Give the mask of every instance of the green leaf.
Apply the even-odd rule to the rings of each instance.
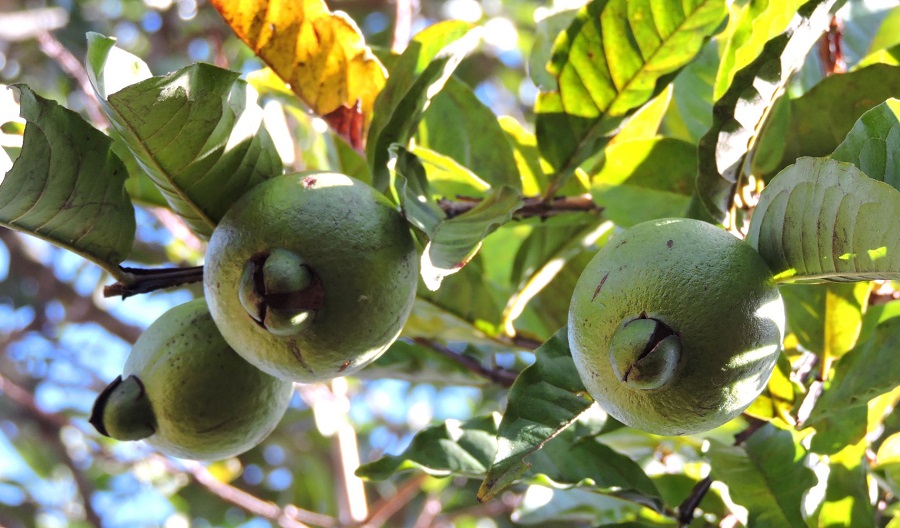
[[[825,158],[800,158],[796,163],[779,173],[762,192],[750,224],[747,240],[763,257],[780,280],[821,280],[852,281],[900,278],[900,230],[884,229],[885,223],[900,216],[900,192],[884,183],[867,177],[854,165]]]
[[[431,26],[416,35],[391,69],[391,74],[375,102],[373,118],[368,134],[366,152],[373,177],[373,186],[380,190],[388,189],[390,175],[387,165],[390,158],[389,147],[396,142],[404,146],[415,132],[425,110],[431,101],[441,90],[463,58],[474,49],[480,40],[481,29],[460,21],[445,21]]]
[[[401,204],[411,224],[421,230],[429,239],[421,258],[421,274],[427,287],[433,291],[439,288],[444,278],[462,269],[475,254],[486,237],[500,226],[510,221],[513,213],[522,205],[521,194],[516,188],[505,185],[488,189],[484,197],[471,208],[457,215],[449,216],[441,209],[433,204],[429,187],[432,182],[431,171],[440,171],[452,181],[481,181],[478,177],[451,159],[426,149],[417,148],[415,155],[398,145],[394,145],[391,150]]]
[[[677,72],[692,60],[709,37],[716,32],[727,12],[723,0],[659,1],[594,0],[584,7],[569,27],[555,42],[549,72],[558,79],[558,89],[540,93],[536,105],[536,133],[540,150],[564,181],[580,164],[603,147],[627,116],[659,93]]]
[[[478,492],[478,501],[488,500],[513,483],[527,471],[532,464],[524,460],[577,419],[583,413],[591,407],[592,401],[583,395],[585,391],[569,351],[567,333],[565,327],[535,351],[536,362],[522,371],[509,391],[509,400],[498,431],[498,452]]]
[[[900,318],[894,317],[877,326],[870,339],[861,343],[835,363],[833,376],[816,402],[805,425],[814,425],[819,421],[842,411],[856,407],[865,407],[870,400],[892,390],[900,384],[900,357],[896,352],[900,346]]]
[[[737,73],[755,61],[762,52],[767,42],[787,30],[797,11],[807,0],[752,0],[741,7],[739,12],[730,22],[726,31],[727,37],[724,41],[720,62],[714,85],[714,99],[719,99],[726,93]]]
[[[361,465],[356,471],[357,476],[370,480],[384,480],[403,470],[419,469],[431,475],[438,476],[457,475],[478,478],[484,474],[497,449],[496,433],[499,416],[495,414],[489,416],[473,418],[464,422],[449,420],[421,431],[414,437],[410,445],[402,454],[397,456],[387,455],[378,460]]]
[[[257,104],[255,91],[235,73],[202,63],[195,64],[165,76],[151,77],[111,93],[107,71],[117,63],[107,64],[115,41],[92,33],[89,37],[88,71],[93,87],[108,117],[135,157],[162,193],[173,210],[182,217],[195,233],[206,238],[233,202],[256,184],[282,172],[282,165],[271,139],[262,124],[263,111]]]
[[[546,325],[554,331],[565,323],[574,282],[558,281],[557,276],[567,268],[571,261],[596,244],[599,239],[609,236],[613,227],[612,223],[597,217],[587,218],[591,221],[581,225],[549,226],[537,226],[523,242],[516,253],[511,272],[511,282],[516,285],[516,290],[509,299],[504,311],[502,324],[506,335],[513,335],[517,333],[513,323],[527,310],[536,308],[536,304],[542,304],[539,308],[549,308],[543,303],[532,303],[533,299],[549,287],[551,301],[559,301],[553,314],[542,314],[542,319],[549,319]]]
[[[482,103],[468,86],[458,79],[451,78],[443,90],[434,97],[424,114],[418,129],[417,145],[448,156],[474,173],[491,186],[508,185],[515,188],[522,188],[512,148],[494,112]]]
[[[803,463],[807,454],[789,430],[779,428],[771,423],[759,428],[741,447],[727,446],[712,440],[708,454],[710,461],[712,478],[723,482],[728,486],[731,499],[748,510],[748,528],[791,528],[805,525],[801,510],[803,496],[816,482],[815,474]]]
[[[780,354],[775,367],[765,389],[751,404],[744,412],[749,416],[768,421],[774,418],[780,418],[789,423],[794,423],[795,419],[791,415],[795,405],[803,396],[803,386],[791,379],[792,373],[792,365],[786,354]]]
[[[592,177],[591,193],[595,202],[603,208],[603,216],[624,228],[652,219],[684,216],[690,201],[697,169],[696,147],[684,141],[667,138],[657,138],[645,140],[617,143],[608,148],[602,169]]]
[[[94,128],[77,114],[37,95],[26,85],[15,85],[19,92],[21,116],[26,120],[22,151],[0,185],[0,225],[40,238],[71,251],[95,263],[115,277],[123,277],[118,266],[130,253],[134,239],[136,226],[133,206],[124,188],[127,172],[122,162],[112,150],[112,140]]]
[[[713,85],[719,63],[718,44],[714,39],[703,47],[694,61],[689,64],[678,74],[673,83],[673,101],[663,125],[669,135],[697,144],[712,124]]]
[[[868,442],[863,440],[855,444],[847,445],[837,453],[830,456],[828,462],[829,470],[823,504],[815,516],[815,521],[811,526],[819,527],[848,526],[876,526],[873,507],[869,495],[868,472],[864,463]]]
[[[830,154],[843,142],[858,120],[867,110],[891,97],[900,98],[900,67],[881,64],[877,64],[848,73],[827,77],[799,98],[791,100],[784,125],[764,130],[760,139],[759,149],[775,149],[781,153],[779,159],[755,170],[756,174],[774,174],[803,156],[825,156]],[[841,105],[835,105],[834,101],[840,101]]]
[[[827,362],[839,357],[854,347],[862,326],[863,313],[868,300],[869,284],[865,282],[857,283],[842,283],[781,285],[780,290],[784,300],[789,328],[797,337],[799,344],[806,349],[814,353]]]
[[[539,90],[544,91],[556,90],[558,86],[557,78],[548,71],[547,67],[552,57],[554,43],[559,36],[572,22],[579,12],[578,8],[563,9],[546,14],[541,20],[536,20],[534,41],[529,57],[528,72],[532,81]]]
[[[889,99],[865,112],[856,123],[843,141],[831,155],[832,159],[853,163],[869,177],[886,183],[900,191],[900,156],[895,156],[900,150],[900,99]]]
[[[762,126],[792,76],[801,66],[809,50],[830,25],[833,10],[840,0],[828,0],[823,2],[811,2],[806,5],[815,7],[811,13],[801,13],[796,16],[786,31],[767,42],[758,55],[746,66],[737,71],[727,90],[717,99],[713,109],[713,125],[700,140],[698,150],[699,168],[697,178],[697,194],[714,219],[722,222],[729,214],[737,187],[744,177]]]

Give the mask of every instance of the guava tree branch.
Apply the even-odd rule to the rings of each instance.
[[[120,296],[124,299],[130,296],[183,285],[200,282],[203,280],[203,266],[194,266],[190,267],[177,267],[154,269],[149,269],[126,267],[119,268],[128,275],[128,280],[118,282],[104,287],[104,297]]]
[[[476,358],[458,353],[443,345],[432,340],[423,338],[413,338],[413,341],[419,345],[427,347],[444,356],[458,363],[474,374],[485,378],[495,383],[508,388],[512,385],[518,375],[516,371],[503,368],[488,368],[483,365]]]
[[[361,525],[362,528],[377,528],[383,525],[393,516],[412,500],[419,492],[423,483],[427,478],[427,474],[423,473],[408,479],[402,483],[395,493],[386,497],[372,506],[370,515]]]
[[[542,197],[523,197],[523,205],[513,213],[513,218],[519,220],[533,217],[546,218],[560,214],[577,212],[586,213],[597,213],[603,210],[593,200],[589,193],[576,196],[566,196],[556,197],[550,200],[546,200]],[[450,219],[454,217],[469,211],[481,203],[482,199],[473,197],[457,196],[455,200],[443,198],[438,201],[438,205]]]

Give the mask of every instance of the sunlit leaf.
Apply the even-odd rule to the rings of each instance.
[[[754,0],[744,4],[730,22],[726,30],[727,38],[725,39],[714,87],[713,99],[720,99],[729,88],[737,72],[754,62],[762,52],[766,43],[777,36],[788,28],[797,11],[808,0],[790,0],[786,1],[764,0]]]
[[[414,37],[391,70],[391,75],[375,103],[373,119],[366,144],[366,153],[373,177],[373,185],[382,191],[387,188],[390,176],[387,165],[390,158],[389,149],[393,143],[405,145],[415,132],[425,110],[430,102],[442,89],[460,62],[480,41],[481,29],[460,21],[445,21],[428,27]]]
[[[854,444],[847,445],[837,453],[830,456],[828,462],[829,469],[824,500],[821,507],[816,513],[814,523],[807,526],[821,527],[842,526],[876,526],[874,508],[870,498],[867,467],[864,463],[868,443],[864,440]]]
[[[814,474],[804,463],[805,451],[791,431],[777,427],[770,423],[758,430],[741,446],[729,446],[713,441],[707,454],[710,460],[712,478],[723,482],[728,486],[731,499],[748,510],[748,528],[790,528],[805,525],[801,510],[803,495],[817,482]]]
[[[151,77],[109,94],[107,68],[116,66],[107,62],[113,54],[114,40],[93,33],[89,37],[88,70],[94,90],[110,120],[135,157],[160,190],[173,210],[200,236],[208,236],[233,202],[257,183],[282,172],[282,165],[271,139],[262,124],[263,112],[256,102],[256,92],[234,73],[201,62],[165,76]]]
[[[628,227],[644,221],[660,218],[684,216],[690,201],[697,169],[696,147],[684,141],[666,138],[657,138],[637,141],[618,143],[607,148],[604,165],[592,178],[591,192],[596,203],[603,208],[603,216],[623,227]]]
[[[703,47],[695,60],[689,64],[678,74],[673,83],[673,101],[663,124],[668,135],[697,144],[699,140],[709,129],[712,123],[713,87],[718,66],[718,43],[714,40],[709,42]]]
[[[448,156],[477,175],[491,186],[508,185],[517,188],[521,187],[512,148],[494,112],[480,101],[472,90],[460,80],[451,78],[443,90],[435,96],[424,113],[418,129],[417,145]]]
[[[37,95],[27,85],[15,85],[19,93],[21,116],[27,121],[21,153],[0,183],[0,225],[41,238],[92,261],[114,276],[121,276],[117,266],[130,254],[135,234],[135,219],[133,206],[124,187],[127,176],[126,167],[112,149],[112,141],[85,121],[79,115]]]
[[[719,27],[726,13],[725,2],[720,0],[678,1],[652,1],[594,0],[582,9],[564,33],[556,40],[548,70],[558,81],[558,88],[540,93],[536,105],[536,133],[541,151],[564,180],[587,158],[600,150],[628,115],[659,93],[677,72],[694,58],[705,42]]]
[[[784,285],[780,288],[785,304],[787,320],[790,329],[797,337],[800,345],[820,356],[822,360],[828,362],[841,356],[854,347],[862,326],[862,321],[868,298],[869,284],[865,282],[854,283],[804,284]]]
[[[525,459],[567,427],[591,406],[592,401],[584,395],[584,388],[569,351],[566,329],[562,329],[535,351],[536,362],[521,372],[509,392],[509,401],[498,431],[498,450],[478,494],[479,501],[488,500],[510,485],[527,471],[532,464]]]
[[[877,180],[883,181],[900,191],[900,157],[895,153],[900,152],[900,99],[889,99],[883,103],[865,112],[856,123],[843,141],[831,155],[832,159],[853,163],[868,176]]]
[[[802,397],[802,386],[791,380],[792,369],[790,361],[785,355],[780,354],[775,367],[765,389],[751,404],[744,412],[748,415],[767,421],[774,418],[780,418],[786,422],[791,423],[795,421],[791,413],[799,397]]]
[[[211,4],[216,8],[238,36],[288,84],[294,92],[313,112],[322,117],[355,148],[361,150],[373,112],[374,102],[385,83],[387,74],[383,66],[366,45],[362,33],[353,20],[343,12],[331,12],[323,0],[212,0]]]
[[[830,25],[833,10],[841,0],[828,0],[817,4],[810,2],[814,9],[808,13],[798,13],[784,32],[768,41],[747,65],[736,71],[726,91],[716,99],[713,110],[714,119],[711,128],[700,140],[698,153],[699,167],[697,179],[697,193],[710,214],[718,221],[723,221],[730,213],[736,188],[749,167],[748,158],[752,153],[763,124],[792,76],[802,65],[809,50]]]
[[[900,231],[884,228],[886,222],[900,215],[900,191],[882,182],[869,178],[853,165],[825,158],[802,158],[779,174],[763,191],[751,221],[747,240],[762,256],[776,275],[784,280],[833,280],[852,281],[900,278]]]
[[[844,410],[856,407],[865,407],[870,400],[892,390],[900,384],[900,357],[895,353],[900,345],[900,318],[895,317],[887,320],[878,326],[870,339],[857,345],[854,349],[846,354],[835,364],[833,377],[826,385],[825,389],[817,401],[804,425],[814,425],[817,421]]]

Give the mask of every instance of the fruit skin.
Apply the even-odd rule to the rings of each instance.
[[[228,346],[211,317],[204,299],[197,299],[170,309],[154,322],[136,341],[123,367],[122,384],[114,383],[97,399],[91,421],[100,432],[116,438],[134,440],[142,437],[161,452],[174,457],[202,460],[224,459],[244,452],[259,444],[270,434],[284,414],[293,392],[293,383],[270,376],[249,364]],[[120,394],[130,396],[124,389],[143,388],[136,399],[116,398]]]
[[[418,257],[408,223],[385,197],[361,181],[336,173],[308,172],[280,176],[259,184],[237,201],[221,220],[210,239],[204,267],[204,289],[213,315],[227,341],[248,361],[272,375],[300,382],[316,382],[356,372],[379,357],[399,334],[412,308],[418,277]],[[241,290],[241,283],[247,284],[245,267],[249,261],[269,255],[273,250],[294,252],[318,281],[324,291],[322,305],[291,330],[294,313],[278,312],[269,331],[257,313],[252,317],[244,305],[258,297]]]
[[[616,236],[594,256],[577,282],[568,316],[568,336],[572,355],[586,389],[606,412],[629,426],[659,435],[693,434],[715,428],[740,414],[764,390],[781,349],[785,318],[782,300],[769,268],[753,248],[720,228],[694,219],[662,219],[638,224]],[[646,389],[634,387],[618,378],[611,358],[622,353],[611,350],[612,339],[628,320],[651,317],[673,330],[681,345],[680,356],[669,380],[657,388]]]

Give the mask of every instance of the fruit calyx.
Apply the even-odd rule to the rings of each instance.
[[[153,435],[156,430],[156,422],[152,407],[140,379],[133,375],[124,379],[120,375],[104,389],[95,401],[89,421],[100,434],[120,440],[137,440],[146,438]]]
[[[643,390],[649,390],[662,387],[672,380],[681,357],[681,342],[676,332],[660,320],[649,317],[643,312],[639,317],[625,321],[612,338],[610,348],[610,358],[614,373],[619,380],[633,388]]]
[[[297,334],[324,304],[325,293],[321,281],[303,258],[290,250],[275,248],[268,252],[255,255],[246,262],[238,292],[242,306],[255,321],[273,334],[289,336]]]

